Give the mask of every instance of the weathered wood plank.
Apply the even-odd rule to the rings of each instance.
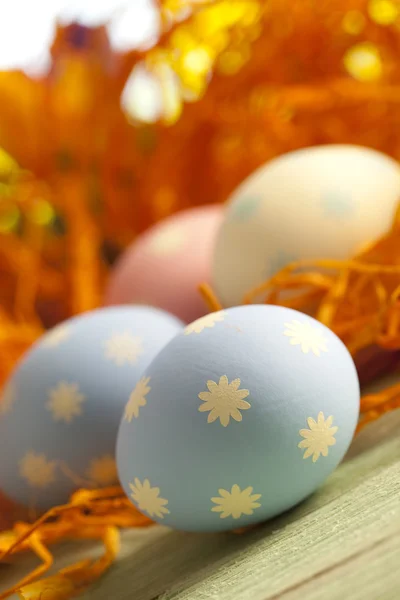
[[[355,440],[345,461],[320,490],[297,508],[265,525],[242,536],[232,534],[202,535],[178,533],[159,527],[144,531],[128,531],[123,534],[123,548],[118,562],[102,580],[81,596],[83,600],[190,600],[293,600],[297,598],[339,600],[398,600],[400,594],[400,537],[400,410],[372,425]],[[78,547],[78,557],[69,545],[63,545],[59,553],[63,566],[87,553],[89,546]],[[1,589],[33,563],[25,558],[6,578],[4,572]],[[100,548],[95,547],[93,552],[97,554]]]
[[[289,523],[284,519],[248,536],[234,554],[197,574],[195,581],[179,586],[163,595],[162,600],[210,599],[226,600],[237,597],[243,600],[271,600],[300,589],[305,583],[318,586],[318,579],[332,569],[360,556],[366,549],[370,549],[389,539],[396,533],[400,535],[400,462],[382,470],[373,477],[369,478],[337,498],[314,511],[299,517],[296,510],[291,513]],[[366,594],[364,589],[364,598],[373,597]]]
[[[391,536],[370,545],[366,545],[365,549],[344,563],[337,563],[311,580],[301,584],[293,590],[279,596],[279,600],[295,600],[301,598],[307,600],[321,600],[321,595],[330,600],[365,600],[365,598],[372,598],[378,600],[398,600],[400,596],[399,574],[400,554],[400,534],[398,530]]]
[[[84,595],[85,599],[105,600],[110,597],[122,600],[134,597],[138,600],[152,600],[158,597],[163,600],[220,600],[235,598],[257,600],[269,600],[283,594],[289,594],[291,586],[319,584],[318,579],[324,580],[326,570],[339,569],[343,561],[355,562],[365,549],[374,554],[374,547],[389,540],[394,530],[400,530],[400,414],[390,415],[361,434],[354,443],[347,459],[318,493],[288,514],[245,536],[208,536],[161,532],[144,549],[130,552],[126,541],[125,555],[96,589]],[[376,600],[376,595],[364,589],[364,600],[369,598]],[[349,596],[353,583],[349,581],[349,586],[343,588]],[[400,573],[396,584],[400,588]],[[347,586],[344,577],[342,586]]]

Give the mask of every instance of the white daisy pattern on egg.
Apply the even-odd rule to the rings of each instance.
[[[137,478],[135,478],[133,483],[128,484],[131,490],[131,497],[139,509],[140,510],[146,512],[151,517],[156,517],[163,519],[165,515],[170,513],[169,509],[167,508],[168,500],[160,496],[160,489],[157,487],[152,487],[149,480],[145,479],[143,483]]]
[[[68,424],[72,422],[74,419],[82,414],[82,403],[86,400],[86,396],[81,392],[78,383],[72,382],[60,381],[55,387],[49,390],[48,395],[49,399],[46,405],[47,410],[51,412],[54,421],[62,421]]]
[[[185,335],[189,335],[194,333],[197,334],[201,333],[205,329],[212,328],[216,325],[214,324],[224,321],[226,314],[227,313],[223,310],[211,313],[210,313],[198,319],[186,326],[184,333]]]
[[[253,494],[253,487],[249,486],[243,490],[236,484],[234,484],[230,491],[223,489],[218,490],[219,496],[211,498],[211,501],[216,505],[211,508],[211,512],[218,512],[221,519],[231,517],[234,519],[238,519],[243,515],[252,515],[257,508],[261,507],[261,505],[258,501],[262,498],[261,494]]]
[[[135,336],[125,330],[125,332],[113,334],[105,343],[105,355],[107,359],[113,362],[118,366],[121,367],[127,364],[133,365],[137,363],[138,358],[144,353],[143,344],[143,340],[141,337]]]
[[[139,411],[140,407],[146,406],[147,402],[147,395],[152,388],[148,385],[150,381],[150,377],[142,377],[139,381],[131,394],[125,409],[124,415],[124,419],[131,423],[133,418],[139,418]]]
[[[325,215],[330,218],[343,220],[347,219],[353,215],[355,208],[351,193],[343,190],[331,190],[322,194],[321,199],[321,204]]]
[[[29,450],[20,461],[19,466],[19,475],[32,487],[44,489],[54,482],[56,478],[55,476],[56,462],[48,460],[44,454],[39,454]]]
[[[151,253],[157,256],[170,256],[178,253],[186,243],[186,234],[184,229],[181,225],[171,224],[169,226],[154,234],[150,243],[149,246]]]
[[[15,384],[9,383],[4,389],[0,399],[0,416],[10,413],[16,400],[16,393]]]
[[[306,449],[303,456],[303,459],[307,459],[311,456],[314,463],[319,459],[320,455],[324,457],[328,456],[329,447],[336,444],[336,438],[334,437],[338,430],[337,426],[332,427],[333,417],[329,416],[325,421],[324,412],[319,412],[316,422],[311,416],[307,420],[309,429],[301,429],[299,432],[300,436],[304,438],[303,440],[299,442],[298,447],[302,449]]]
[[[66,324],[62,324],[50,330],[44,337],[42,344],[44,347],[51,348],[55,348],[61,344],[71,336],[71,327]]]
[[[118,476],[116,462],[114,457],[110,455],[106,455],[101,457],[93,459],[90,463],[87,473],[89,480],[101,486],[109,486],[118,483]]]
[[[246,389],[239,389],[241,384],[240,378],[235,379],[229,383],[227,376],[223,374],[220,378],[218,383],[211,380],[207,380],[207,385],[208,391],[202,392],[198,394],[199,399],[204,402],[197,409],[201,412],[209,412],[207,422],[212,423],[218,419],[224,427],[228,426],[231,418],[238,422],[242,421],[242,417],[241,410],[247,410],[251,408],[251,404],[243,399],[248,397],[250,392]]]
[[[307,354],[311,351],[315,356],[319,357],[322,352],[327,352],[328,350],[326,340],[322,330],[309,324],[308,322],[302,322],[294,319],[291,323],[285,323],[285,328],[284,335],[290,338],[290,344],[293,346],[299,346],[304,354]]]

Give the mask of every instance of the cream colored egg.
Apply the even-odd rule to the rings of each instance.
[[[240,304],[245,293],[271,276],[288,263],[295,260],[324,258],[346,259],[358,252],[362,247],[383,235],[390,227],[400,196],[400,165],[388,156],[368,148],[350,145],[330,145],[307,148],[280,156],[257,170],[236,190],[228,201],[226,215],[218,233],[213,258],[213,286],[219,298],[226,307]]]

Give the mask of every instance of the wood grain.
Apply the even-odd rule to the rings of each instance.
[[[80,597],[84,600],[276,600],[400,600],[400,411],[386,416],[363,431],[354,442],[344,462],[319,491],[292,511],[244,535],[228,534],[203,535],[178,533],[159,526],[146,531],[128,531],[123,534],[123,548],[117,563],[103,579]],[[32,563],[26,558],[15,566],[0,572],[2,583],[0,590]],[[58,551],[62,566],[76,559],[76,549],[67,544]],[[99,552],[99,547],[79,547],[79,555]]]

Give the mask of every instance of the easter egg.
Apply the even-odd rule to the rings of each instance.
[[[154,308],[138,306],[103,308],[68,320],[51,330],[35,343],[18,365],[5,387],[0,405],[0,488],[11,499],[34,508],[44,509],[67,501],[71,493],[78,487],[103,487],[116,483],[115,446],[118,428],[127,398],[144,370],[162,347],[182,329],[183,324],[173,316]]]
[[[207,310],[197,288],[200,283],[210,281],[211,259],[216,232],[222,219],[223,209],[220,205],[210,205],[182,211],[158,223],[140,236],[136,240],[126,251],[118,261],[111,275],[105,298],[105,304],[110,305],[132,303],[148,304],[159,307],[172,313],[187,322],[205,314]]]
[[[121,482],[127,494],[138,509],[153,519],[168,526],[186,531],[215,531],[232,529],[261,522],[294,506],[314,491],[338,465],[350,444],[359,414],[359,384],[353,361],[345,346],[333,332],[312,318],[291,309],[268,305],[251,305],[237,307],[210,314],[190,324],[161,351],[145,371],[127,402],[117,439],[117,465]]]
[[[348,145],[329,145],[307,148],[280,156],[255,171],[233,194],[228,202],[224,219],[217,236],[213,258],[212,274],[213,286],[222,304],[227,307],[240,304],[245,294],[273,275],[290,262],[307,259],[347,259],[381,236],[390,228],[400,196],[400,165],[382,153],[363,147]]]

